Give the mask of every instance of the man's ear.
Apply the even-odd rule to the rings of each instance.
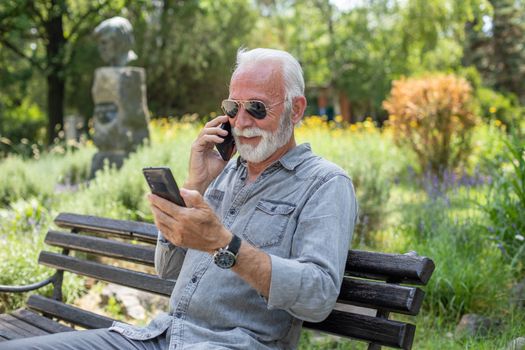
[[[294,125],[298,123],[302,119],[307,103],[305,96],[299,96],[294,98],[293,97],[292,106],[292,114],[291,118],[292,122]]]

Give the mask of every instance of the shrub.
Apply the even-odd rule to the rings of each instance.
[[[480,87],[476,92],[476,96],[479,106],[479,115],[486,120],[498,120],[504,123],[507,127],[511,127],[517,125],[517,122],[520,118],[522,112],[516,97],[512,95],[508,96],[485,87]]]
[[[56,147],[51,151],[40,156],[36,159],[25,159],[21,156],[11,155],[4,159],[0,160],[2,171],[0,174],[0,207],[4,206],[22,199],[27,200],[31,198],[38,198],[41,202],[56,197],[57,184],[63,184],[68,185],[81,183],[87,179],[89,173],[91,158],[94,152],[94,147],[82,147],[75,150]]]
[[[0,285],[25,285],[41,281],[53,275],[55,271],[37,263],[39,253],[44,247],[53,251],[59,250],[44,246],[43,239],[52,220],[52,216],[44,206],[35,200],[29,201],[18,201],[12,205],[10,210],[0,210],[0,243],[4,246],[8,245],[9,249],[0,249]],[[84,291],[82,280],[77,276],[65,273],[63,289],[65,301],[72,302]],[[0,312],[10,311],[22,306],[30,293],[0,293]],[[52,287],[49,285],[32,293],[37,293],[51,297]]]
[[[43,142],[45,137],[46,120],[45,115],[36,104],[29,101],[29,99],[24,99],[19,106],[12,107],[0,104],[0,120],[3,120],[0,124],[0,157],[8,153],[13,153],[28,156],[32,155],[32,145],[30,145],[28,140],[35,142]]]
[[[409,145],[416,155],[422,170],[428,170],[439,177],[446,170],[451,170],[457,167],[468,155],[470,148],[470,130],[475,126],[477,119],[473,111],[470,85],[465,79],[450,75],[436,75],[417,78],[405,78],[394,81],[390,96],[383,104],[389,115],[389,124],[394,134],[394,141],[400,145]]]

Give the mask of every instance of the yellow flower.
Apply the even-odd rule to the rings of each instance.
[[[497,109],[496,107],[492,106],[489,108],[489,112],[492,114],[496,113]]]
[[[357,131],[358,130],[358,126],[354,124],[350,125],[350,131],[353,132]]]
[[[502,124],[502,122],[498,119],[496,119],[494,123],[497,127],[500,127]]]
[[[418,126],[417,122],[413,120],[411,121],[410,121],[409,125],[411,126],[409,127],[416,128]]]
[[[335,120],[337,123],[341,123],[343,120],[342,116],[341,115],[337,115],[335,118]]]

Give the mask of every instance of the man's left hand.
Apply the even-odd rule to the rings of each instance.
[[[212,253],[219,248],[227,245],[231,241],[232,235],[223,225],[198,191],[193,190],[189,190],[182,188],[180,191],[187,207],[182,207],[153,194],[149,194],[148,197],[154,217],[155,224],[165,238],[176,246],[204,251]]]

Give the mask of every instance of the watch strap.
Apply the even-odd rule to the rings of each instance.
[[[236,235],[234,233],[232,239],[228,245],[225,249],[231,252],[232,253],[236,256],[237,256],[242,242],[242,240]]]

